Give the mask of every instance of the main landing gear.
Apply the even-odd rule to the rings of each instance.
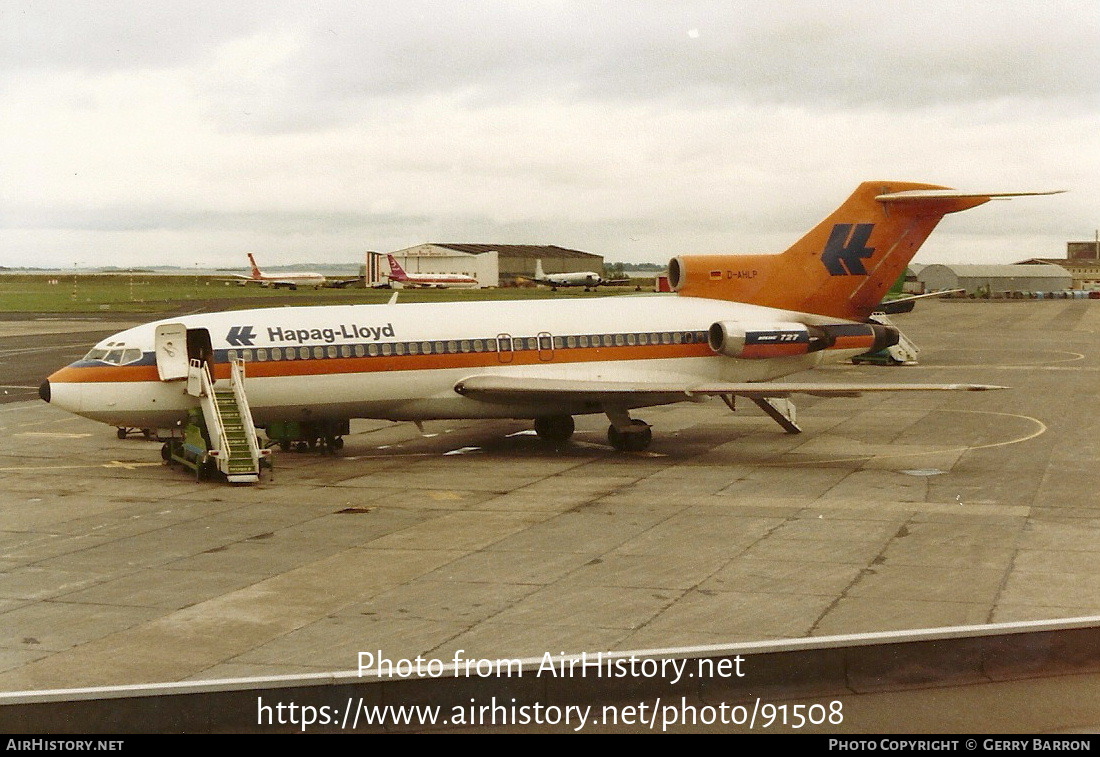
[[[639,452],[648,448],[652,440],[652,428],[641,419],[631,419],[626,411],[608,411],[607,415],[612,422],[607,431],[608,442],[615,450],[629,452]],[[572,417],[567,415],[539,417],[534,420],[534,429],[539,438],[552,443],[561,444],[569,440],[574,433],[575,425]]]
[[[608,427],[607,436],[609,442],[613,448],[619,451],[634,452],[639,452],[648,448],[652,440],[652,430],[650,426],[640,419],[632,419],[630,428],[621,430],[613,423]]]
[[[605,409],[605,413],[611,422],[607,432],[607,438],[612,447],[618,451],[639,452],[648,448],[652,440],[652,428],[642,420],[630,418],[629,413],[624,409]]]
[[[534,421],[534,429],[539,437],[546,441],[559,444],[568,441],[574,433],[575,425],[573,418],[568,415],[538,417]]]

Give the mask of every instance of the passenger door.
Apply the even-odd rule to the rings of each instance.
[[[188,369],[187,330],[183,324],[175,323],[158,325],[155,334],[155,350],[157,369],[161,381],[169,381],[187,378]]]

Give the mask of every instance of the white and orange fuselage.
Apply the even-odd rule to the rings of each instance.
[[[227,376],[229,360],[245,360],[249,402],[257,425],[280,420],[371,418],[414,420],[441,418],[522,418],[601,411],[570,398],[530,406],[487,402],[459,395],[454,386],[472,375],[526,376],[588,382],[680,383],[690,385],[708,382],[763,382],[815,367],[825,358],[846,359],[871,349],[875,335],[859,324],[860,334],[829,349],[784,356],[784,345],[770,345],[770,358],[732,359],[711,348],[707,330],[715,322],[845,322],[748,305],[665,295],[647,295],[617,299],[612,309],[605,300],[541,301],[329,306],[250,310],[190,316],[142,325],[104,339],[89,356],[49,376],[50,402],[67,410],[117,427],[168,428],[185,418],[194,401],[179,381],[160,381],[154,340],[157,326],[168,322],[210,332],[215,378]],[[641,397],[632,407],[655,404]]]
[[[943,215],[979,205],[1002,193],[966,193],[926,184],[867,181],[832,215],[779,255],[678,257],[669,268],[676,295],[646,295],[596,299],[307,307],[253,310],[186,316],[132,328],[103,340],[83,359],[51,375],[41,389],[42,398],[75,413],[119,427],[170,428],[182,422],[197,402],[180,380],[179,363],[200,358],[218,378],[228,375],[230,361],[244,360],[248,403],[257,425],[290,420],[497,418],[557,419],[578,414],[605,412],[618,432],[640,431],[626,411],[709,395],[746,396],[758,402],[799,393],[846,397],[864,391],[990,388],[971,385],[838,385],[834,382],[783,384],[776,379],[813,368],[828,358],[842,360],[889,345],[897,330],[867,322],[872,311]]]

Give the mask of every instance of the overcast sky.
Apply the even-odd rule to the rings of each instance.
[[[608,261],[661,262],[676,254],[781,252],[866,179],[923,181],[976,190],[1069,189],[1066,195],[997,202],[946,219],[918,255],[918,262],[1010,262],[1031,256],[1064,257],[1067,239],[1092,239],[1100,221],[1100,7],[1096,0],[1002,3],[960,0],[844,2],[595,2],[415,2],[244,2],[95,2],[3,0],[0,4],[0,266],[235,265],[254,250],[262,263],[357,263],[365,250],[389,251],[425,242],[556,244],[602,254]]]

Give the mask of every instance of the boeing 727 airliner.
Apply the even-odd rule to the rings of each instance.
[[[999,388],[972,384],[885,384],[779,381],[782,377],[891,345],[899,338],[896,329],[869,321],[869,316],[943,215],[971,208],[997,197],[1037,193],[969,193],[929,184],[867,181],[832,214],[781,255],[681,256],[670,263],[670,281],[678,294],[574,300],[332,306],[263,309],[183,316],[128,329],[99,342],[83,359],[54,373],[41,387],[41,398],[76,414],[121,427],[177,429],[201,406],[207,418],[218,409],[205,397],[236,392],[244,417],[262,428],[291,422],[338,430],[352,418],[406,420],[492,418],[532,419],[539,436],[561,442],[572,436],[574,415],[601,413],[609,419],[608,441],[619,450],[642,450],[651,443],[651,426],[631,416],[633,409],[719,395],[731,405],[736,395],[752,400],[791,433],[799,431],[789,398],[796,393],[838,398],[879,391],[978,390]],[[210,438],[211,455],[231,455]]]

